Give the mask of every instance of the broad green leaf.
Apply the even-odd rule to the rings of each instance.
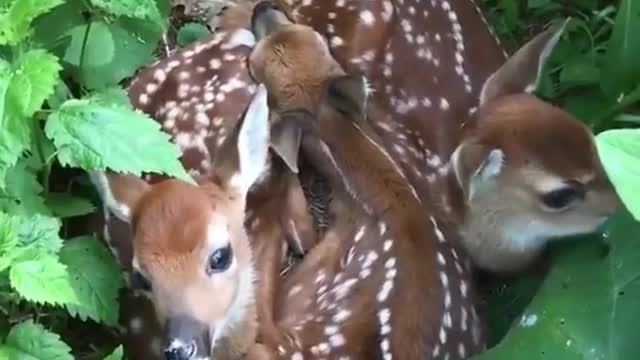
[[[118,296],[119,290],[123,285],[120,268],[107,248],[95,238],[86,236],[66,241],[60,255],[61,262],[65,264],[71,276],[71,284],[79,300],[77,304],[67,305],[67,309],[72,315],[84,320],[90,318],[97,322],[101,322],[111,326],[117,326],[119,310]]]
[[[119,87],[112,87],[96,92],[91,95],[89,99],[93,103],[102,105],[110,107],[114,107],[119,106],[130,110],[134,110],[127,93],[125,90]]]
[[[607,98],[599,87],[591,86],[578,89],[578,88],[571,90],[570,95],[566,96],[564,108],[578,118],[588,124],[592,123],[610,110],[615,104],[615,99]]]
[[[30,129],[29,122],[23,116],[19,104],[15,102],[15,96],[10,96],[10,89],[13,76],[10,65],[2,59],[0,59],[0,189],[4,188],[5,176],[9,168],[15,165],[18,159],[24,150],[28,148],[30,139]]]
[[[183,47],[193,42],[204,38],[210,35],[211,33],[208,28],[204,25],[199,23],[192,23],[194,22],[186,24],[180,28],[177,34],[177,41],[179,45]]]
[[[11,259],[9,255],[15,248],[18,244],[18,240],[14,223],[11,217],[4,213],[0,212],[0,272],[9,267],[11,263]]]
[[[90,10],[87,8],[88,2],[81,0],[65,0],[63,5],[57,7],[48,13],[41,16],[34,20],[33,24],[34,34],[34,38],[46,48],[55,53],[59,58],[63,59],[67,48],[71,40],[68,33],[77,26],[86,25],[86,20],[83,14]]]
[[[43,189],[38,181],[35,173],[28,168],[24,158],[8,171],[6,178],[6,193],[11,202],[11,208],[4,208],[0,203],[0,210],[14,214],[28,216],[38,214],[51,215],[51,211],[47,207],[41,194]]]
[[[30,248],[37,249],[39,253],[54,255],[57,254],[62,246],[62,241],[59,236],[61,224],[57,218],[37,214],[29,217],[21,216],[14,216],[15,225],[17,230],[18,244],[20,248]]]
[[[58,81],[54,89],[54,91],[47,100],[47,103],[51,109],[57,109],[67,100],[73,98],[73,95],[67,85],[62,81]]]
[[[640,344],[637,340],[636,325],[640,319],[640,243],[638,239],[640,224],[626,212],[622,212],[609,221],[605,235],[599,239],[595,236],[558,244],[554,252],[554,265],[533,300],[502,341],[497,346],[485,353],[471,358],[475,360],[544,360],[551,359],[574,360],[632,360],[640,351]]]
[[[95,5],[114,15],[121,15],[148,20],[159,21],[161,16],[155,0],[90,0]]]
[[[600,79],[600,70],[593,64],[585,58],[581,58],[566,65],[560,73],[560,81],[566,83],[573,85],[584,85],[597,84]]]
[[[142,20],[124,16],[99,23],[105,26],[112,39],[113,46],[113,55],[109,56],[110,61],[98,66],[91,66],[85,61],[82,68],[64,61],[65,68],[70,72],[74,79],[88,89],[102,89],[118,85],[122,80],[131,76],[141,67],[153,61],[153,53],[164,31],[163,26],[156,21]],[[72,29],[82,27],[87,25],[82,13],[87,10],[86,6],[90,1],[76,0],[67,0],[65,4],[36,20],[35,38],[58,56],[64,58],[72,41],[83,41],[84,34],[76,40],[70,36]],[[87,46],[95,50],[96,56],[100,56],[101,49],[100,44],[91,44]],[[162,8],[164,19],[166,10]],[[73,33],[74,37],[79,34]]]
[[[156,24],[135,19],[121,18],[108,26],[115,43],[115,55],[112,61],[102,66],[94,67],[84,67],[80,69],[75,68],[73,73],[75,77],[81,81],[87,89],[102,89],[118,85],[122,80],[131,76],[141,67],[152,62],[153,54],[162,35],[162,28]]]
[[[602,82],[602,87],[609,96],[616,98],[622,93],[628,92],[640,83],[640,67],[637,62],[640,57],[640,42],[637,37],[640,32],[640,2],[636,0],[621,0],[611,38],[608,44],[608,49],[605,57],[606,61],[603,71]]]
[[[139,175],[143,172],[152,172],[168,174],[188,181],[192,181],[178,160],[179,154],[177,147],[169,141],[169,136],[160,130],[160,125],[145,115],[119,107],[109,107],[94,103],[89,100],[69,100],[57,111],[51,114],[47,122],[45,130],[47,136],[53,140],[58,151],[58,159],[62,164],[82,168],[86,170],[102,170],[109,168],[118,172],[126,172]]]
[[[34,323],[32,320],[28,320],[14,326],[9,333],[4,344],[2,346],[2,351],[6,354],[10,354],[9,360],[73,360],[70,347],[61,340],[59,335],[45,329],[42,325]]]
[[[63,3],[63,0],[15,0],[0,8],[0,45],[15,45],[23,39],[29,34],[31,22],[38,16],[45,13],[55,7]]]
[[[629,211],[633,214],[636,219],[640,220],[640,129],[618,129],[616,130],[609,130],[601,133],[596,136],[596,143],[599,155],[606,171],[621,199]]]
[[[70,30],[67,34],[71,40],[69,45],[66,50],[63,60],[75,66],[80,66],[82,61],[82,67],[93,68],[107,64],[114,60],[115,50],[114,40],[109,27],[107,23],[100,21],[96,21],[89,24],[78,25]]]
[[[106,356],[103,360],[122,360],[124,359],[123,346],[121,345],[114,349],[114,350],[110,355]]]
[[[46,199],[46,203],[51,210],[57,217],[64,218],[81,216],[93,213],[95,211],[95,207],[93,203],[86,199],[74,196],[68,193],[49,193]]]
[[[30,302],[55,305],[72,304],[78,304],[78,298],[71,283],[69,274],[66,267],[55,256],[43,254],[31,260],[18,261],[12,264],[9,274],[12,288],[16,290],[19,295]]]
[[[9,94],[15,103],[19,104],[23,115],[30,118],[36,111],[40,109],[46,98],[50,96],[53,92],[58,79],[58,73],[62,69],[58,62],[57,58],[44,50],[38,49],[31,50],[21,56],[13,66],[13,76],[10,83]]]

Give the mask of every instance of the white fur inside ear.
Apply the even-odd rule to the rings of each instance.
[[[231,179],[231,185],[237,188],[241,193],[245,194],[251,186],[266,168],[269,144],[269,123],[268,119],[269,113],[266,88],[262,83],[258,88],[248,108],[238,135],[238,142],[237,146],[239,163],[239,171]]]
[[[499,149],[493,149],[482,164],[476,171],[472,177],[469,186],[469,200],[473,199],[475,195],[494,179],[501,173],[504,165],[504,152]]]
[[[489,85],[490,84],[491,84],[493,79],[497,73],[498,72],[494,72],[484,83],[480,92],[479,99],[479,104],[484,104],[486,101],[487,93]]]
[[[98,192],[101,198],[106,210],[113,214],[122,221],[129,223],[131,216],[131,209],[123,203],[117,201],[114,196],[105,173],[101,171],[90,171],[89,176],[90,180],[94,185]]]
[[[571,19],[570,18],[565,20],[563,24],[558,28],[554,34],[545,45],[540,55],[538,63],[537,75],[534,80],[534,82],[526,86],[524,90],[527,93],[532,93],[538,88],[540,80],[542,76],[544,66],[547,60],[560,39],[565,30],[567,25]]]
[[[246,29],[239,29],[234,32],[229,40],[222,45],[221,44],[221,49],[225,50],[241,46],[253,47],[256,43],[256,39],[253,33]]]
[[[480,179],[484,181],[499,175],[503,167],[504,161],[504,154],[502,150],[493,148],[482,165],[476,172],[473,176],[480,176]]]

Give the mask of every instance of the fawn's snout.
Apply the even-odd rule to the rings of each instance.
[[[261,1],[254,6],[251,21],[251,25],[252,31],[256,37],[256,41],[264,37],[269,35],[272,31],[282,25],[291,23],[286,16],[276,4],[271,1]]]
[[[165,347],[164,352],[166,360],[179,360],[208,359],[210,355],[211,344],[210,331],[209,327],[205,324],[189,317],[183,316],[177,316],[168,319],[165,328]]]

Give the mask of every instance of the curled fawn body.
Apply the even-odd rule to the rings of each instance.
[[[398,166],[368,127],[368,118],[379,111],[370,102],[368,86],[363,77],[345,75],[339,64],[332,58],[325,40],[310,27],[292,23],[273,4],[263,2],[255,6],[252,23],[258,41],[250,57],[250,71],[257,80],[266,84],[274,109],[279,110],[282,121],[300,128],[302,156],[328,178],[334,193],[333,208],[336,221],[322,240],[289,275],[277,300],[276,315],[279,327],[290,340],[274,348],[257,350],[251,355],[257,358],[341,358],[364,359],[373,358],[428,359],[440,357],[463,358],[484,348],[482,325],[474,307],[475,297],[464,255],[451,239],[458,236],[447,225],[434,217],[429,205],[422,202]],[[300,97],[308,99],[307,103],[298,101]]]
[[[553,26],[534,37],[510,57],[505,53],[473,0],[341,0],[325,2],[301,0],[282,0],[296,22],[308,24],[321,34],[326,34],[331,52],[348,73],[362,73],[374,91],[370,99],[385,115],[369,119],[371,126],[425,203],[438,204],[438,212],[459,226],[465,248],[478,267],[496,272],[509,273],[524,269],[533,262],[550,240],[593,231],[617,208],[619,201],[601,166],[590,130],[569,114],[534,96],[545,62],[562,35],[566,22],[559,26]]]
[[[235,330],[226,330],[214,353],[223,358],[233,359],[242,355],[255,337],[255,311],[261,325],[268,328],[272,318],[273,299],[287,247],[300,255],[315,242],[315,231],[301,186],[293,172],[297,171],[296,164],[287,164],[271,153],[252,190],[225,187],[223,183],[234,173],[242,174],[238,166],[238,124],[256,88],[246,69],[245,59],[253,43],[253,34],[239,25],[243,18],[241,9],[236,13],[227,13],[220,19],[218,32],[209,38],[181,50],[141,71],[130,84],[128,92],[134,106],[155,118],[172,137],[182,151],[182,163],[205,189],[200,191],[160,176],[146,176],[149,185],[133,177],[114,174],[92,174],[104,200],[104,237],[125,269],[131,276],[133,292],[126,291],[122,296],[121,319],[128,327],[124,339],[125,351],[129,359],[165,358],[164,351],[175,359],[179,351],[170,351],[171,336],[183,336],[187,347],[191,344],[187,332],[194,331],[196,324],[167,328],[172,311],[180,310],[166,304],[167,294],[158,294],[150,277],[163,278],[157,274],[149,274],[140,267],[136,255],[134,238],[143,238],[155,227],[170,230],[175,226],[177,233],[155,234],[174,238],[165,242],[166,248],[153,249],[154,243],[146,244],[154,251],[160,252],[173,250],[176,255],[186,250],[184,242],[205,240],[189,238],[196,235],[186,230],[197,228],[202,218],[191,211],[200,204],[201,210],[206,211],[212,200],[206,195],[212,181],[226,197],[232,197],[234,202],[243,202],[246,194],[247,217],[237,209],[214,208],[223,213],[222,217],[237,217],[244,222],[251,240],[252,266],[240,266],[243,277],[225,280],[234,286],[224,287],[225,283],[208,299],[203,299],[199,309],[194,309],[191,315],[197,317],[212,307],[218,309],[216,322],[233,315],[235,307],[228,305],[242,300],[246,306],[246,323]],[[164,198],[153,203],[167,208],[154,216],[159,224],[132,222],[137,198],[149,192],[146,198]],[[194,356],[202,357],[209,356],[207,341],[214,343],[212,338],[201,341]],[[140,210],[140,219],[155,210],[152,206]],[[243,282],[256,274],[258,287]],[[280,144],[277,133],[272,139],[271,147],[277,149]],[[204,325],[213,326],[208,319],[199,318]],[[263,112],[246,114],[246,116],[266,116]],[[128,214],[122,213],[121,206],[130,209]],[[233,331],[239,331],[237,340],[233,336]],[[234,240],[245,246],[244,239]],[[182,309],[187,316],[192,309]],[[238,255],[242,256],[245,251],[240,248]],[[217,302],[216,295],[221,296],[222,302]],[[174,288],[179,295],[181,287]]]

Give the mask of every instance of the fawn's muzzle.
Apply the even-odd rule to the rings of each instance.
[[[166,360],[185,360],[209,358],[211,349],[210,329],[206,324],[186,316],[177,316],[169,319],[165,326],[165,347],[164,352]]]
[[[290,24],[291,22],[283,11],[275,4],[271,1],[261,1],[254,6],[251,21],[251,28],[257,41],[267,36],[281,25]]]

